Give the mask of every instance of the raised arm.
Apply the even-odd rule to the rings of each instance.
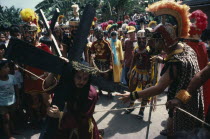
[[[205,68],[196,74],[192,79],[187,88],[187,90],[190,94],[194,92],[204,84],[210,77],[210,64],[208,64]]]

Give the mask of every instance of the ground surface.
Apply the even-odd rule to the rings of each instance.
[[[149,108],[145,108],[145,115],[143,119],[144,120],[141,120],[137,119],[137,116],[139,109],[135,109],[131,114],[124,114],[124,111],[99,112],[94,113],[94,117],[98,125],[99,130],[100,129],[104,129],[105,133],[104,138],[107,139],[145,139],[147,128],[148,123],[147,120],[148,120]],[[152,117],[150,126],[149,139],[166,139],[166,137],[159,135],[159,133],[164,127],[166,125],[167,113],[165,106],[158,106],[155,112],[152,113]],[[126,107],[126,105],[121,103],[118,99],[119,98],[115,96],[111,99],[108,98],[106,92],[102,92],[105,94],[101,96],[98,102],[96,107],[96,111],[100,110],[109,109],[121,108]],[[31,128],[27,128],[25,129],[20,129],[19,131],[24,134],[22,135],[16,136],[17,139],[38,139],[40,134],[40,130],[32,130]],[[166,96],[163,94],[158,97],[157,105],[158,104],[164,104],[166,101]],[[137,106],[140,105],[138,101]]]

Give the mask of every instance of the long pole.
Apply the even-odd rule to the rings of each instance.
[[[146,135],[146,139],[148,139],[150,126],[151,118],[152,113],[153,101],[153,97],[152,97],[150,105],[149,115],[148,122],[147,131]]]
[[[154,97],[152,97],[150,107],[148,121],[147,131],[146,135],[146,139],[148,139],[150,126],[152,112],[154,100]],[[155,85],[157,81],[156,79],[158,78],[156,78],[158,73],[157,67],[158,69],[158,63],[156,62],[151,64],[153,65],[151,66],[154,66],[154,78],[152,82],[152,85]]]

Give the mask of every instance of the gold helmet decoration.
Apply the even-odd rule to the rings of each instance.
[[[58,24],[62,24],[63,22],[64,15],[60,15],[58,18]]]
[[[180,2],[176,2],[172,0],[163,0],[156,2],[150,5],[146,8],[146,11],[153,13],[156,16],[170,15],[174,17],[175,18],[177,22],[178,32],[178,37],[180,38],[184,38],[188,36],[188,33],[190,29],[189,11],[190,7],[184,4],[182,5],[181,6]],[[164,25],[164,20],[163,23]]]
[[[39,18],[37,14],[32,9],[28,8],[24,9],[22,9],[20,13],[21,19],[25,22],[30,23],[28,24],[32,25],[33,30],[39,32],[41,31],[38,23]],[[35,29],[36,28],[38,29]]]

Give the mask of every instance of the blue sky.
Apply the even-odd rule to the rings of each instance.
[[[35,6],[40,2],[43,0],[0,0],[0,4],[1,6],[5,6],[10,7],[14,5],[16,9],[17,8],[22,8],[22,9],[26,8],[30,8],[35,10]]]

